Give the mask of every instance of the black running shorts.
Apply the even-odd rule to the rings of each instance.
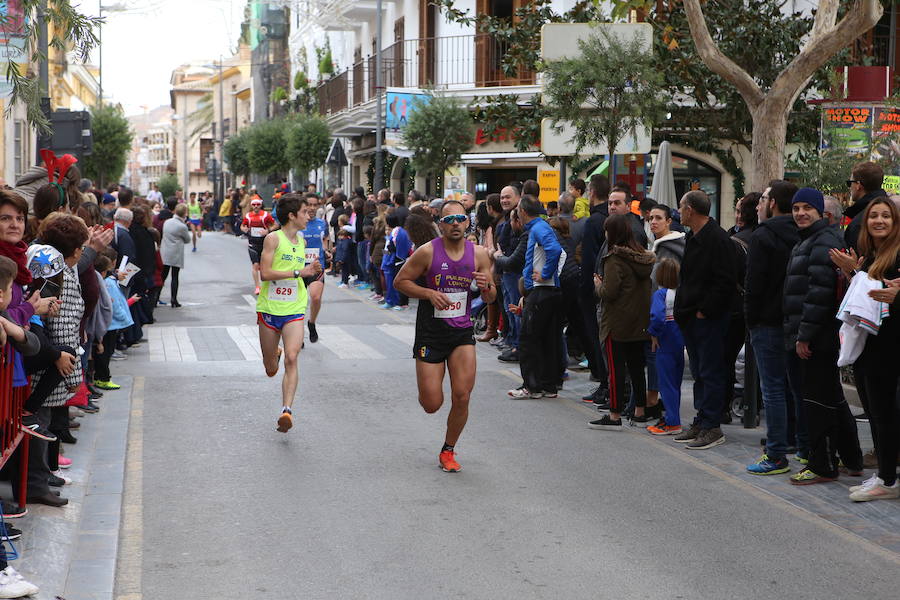
[[[413,358],[428,363],[438,364],[446,361],[457,347],[465,345],[475,345],[474,331],[471,327],[463,329],[444,327],[442,332],[427,331],[417,328],[413,351]]]

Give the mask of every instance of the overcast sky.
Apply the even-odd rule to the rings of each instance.
[[[186,62],[218,60],[220,55],[227,57],[235,50],[246,0],[102,0],[103,6],[126,6],[127,12],[103,12],[107,23],[102,27],[103,49],[103,77],[104,95],[108,100],[121,103],[127,114],[137,114],[169,102],[170,77],[173,69]],[[99,12],[99,2],[95,0],[81,0],[79,9],[82,13],[96,16]],[[100,60],[96,50],[92,59],[96,65]]]

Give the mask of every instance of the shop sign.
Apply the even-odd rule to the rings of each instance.
[[[558,200],[560,193],[560,172],[557,170],[543,170],[538,172],[538,181],[540,188],[540,194],[539,198],[542,203],[547,204],[548,202]]]
[[[854,106],[852,107],[828,107],[823,110],[821,148],[825,150],[836,147],[846,149],[847,153],[854,156],[861,157],[868,155],[871,149],[871,140],[874,106]]]

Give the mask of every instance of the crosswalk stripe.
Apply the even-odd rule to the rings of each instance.
[[[406,345],[411,347],[414,343],[415,333],[415,326],[403,324],[383,324],[377,326],[377,329],[383,333],[392,337],[402,342]]]
[[[150,358],[150,362],[164,362],[166,358],[162,340],[162,332],[160,328],[156,327],[148,329],[148,342]]]
[[[261,360],[261,354],[258,348],[258,341],[255,345],[248,337],[244,335],[243,327],[227,327],[227,332],[247,361]]]
[[[185,328],[176,328],[175,332],[175,337],[180,355],[180,360],[183,362],[197,362],[198,360],[194,348],[187,331]]]
[[[378,351],[345,331],[342,326],[317,324],[317,330],[320,336],[320,343],[332,352],[342,359],[385,359],[386,357]]]
[[[244,294],[242,297],[253,310],[256,311],[256,300],[253,295],[248,294]]]

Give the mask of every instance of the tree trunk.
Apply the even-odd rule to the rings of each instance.
[[[768,186],[768,182],[774,179],[782,179],[784,175],[784,149],[786,137],[788,116],[791,110],[775,104],[768,98],[752,112],[753,125],[752,146],[752,169],[749,174],[749,191],[762,192]]]

